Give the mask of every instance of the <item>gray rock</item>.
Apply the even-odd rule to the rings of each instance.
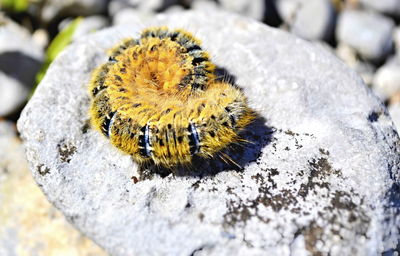
[[[294,19],[292,23],[290,23],[292,32],[301,37],[306,39],[317,40],[327,40],[331,39],[333,35],[335,22],[336,18],[336,14],[333,6],[330,0],[308,0],[306,1],[301,1],[299,7],[294,15]]]
[[[387,14],[398,16],[400,15],[400,1],[396,0],[378,0],[380,1],[372,0],[360,0],[360,3],[364,6],[376,11]]]
[[[87,16],[99,14],[105,11],[107,7],[108,0],[70,0],[66,1],[52,0],[45,1],[41,14],[42,21],[49,22],[56,18],[62,16],[80,16],[78,15]]]
[[[400,57],[394,57],[389,60],[383,66],[379,68],[375,74],[373,82],[373,88],[376,93],[384,100],[389,98],[396,93],[400,91]]]
[[[381,15],[370,12],[351,10],[347,10],[342,12],[339,17],[337,30],[336,31],[338,40],[349,45],[357,50],[363,57],[374,61],[381,60],[386,57],[391,50],[393,46],[392,34],[394,27],[394,23],[392,20]]]
[[[287,24],[293,24],[296,14],[300,8],[302,4],[303,0],[278,0],[280,1],[276,1],[276,7],[279,14],[283,21]]]
[[[43,48],[36,44],[27,30],[21,27],[4,16],[0,15],[0,93],[0,117],[8,115],[17,110],[26,99],[34,83],[36,74],[40,68],[43,58]]]
[[[219,2],[222,8],[229,11],[239,13],[246,16],[259,20],[262,20],[264,17],[266,5],[266,1],[264,0],[254,0],[250,1],[244,0],[220,0],[217,2]]]
[[[132,159],[115,148],[102,135],[88,127],[88,107],[87,82],[93,69],[108,59],[105,51],[127,36],[137,36],[144,24],[137,24],[105,30],[75,43],[58,56],[22,114],[18,124],[33,175],[47,197],[74,225],[113,255],[287,255],[291,254],[374,255],[395,248],[399,235],[399,182],[400,150],[399,137],[385,108],[357,75],[330,53],[294,36],[237,15],[210,11],[207,16],[194,12],[158,16],[149,25],[163,24],[172,27],[187,27],[200,38],[218,66],[227,70],[249,98],[251,105],[262,116],[243,133],[243,137],[251,141],[236,151],[227,153],[242,166],[244,170],[236,170],[221,163],[218,159],[194,163],[189,173],[163,177],[155,173],[143,178]],[[40,172],[46,167],[49,173]]]

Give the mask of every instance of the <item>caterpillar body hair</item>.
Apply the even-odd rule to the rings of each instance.
[[[113,145],[131,156],[140,164],[153,163],[162,167],[172,168],[178,165],[189,165],[195,155],[205,158],[211,158],[230,144],[240,141],[239,132],[255,119],[254,111],[248,107],[247,100],[242,91],[229,82],[216,80],[215,66],[210,60],[209,54],[201,48],[201,42],[190,33],[180,29],[172,30],[165,27],[157,27],[144,30],[138,39],[126,39],[110,51],[109,60],[94,71],[89,86],[89,93],[91,98],[90,113],[92,126],[109,139]]]

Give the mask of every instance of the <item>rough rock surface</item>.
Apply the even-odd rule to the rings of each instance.
[[[194,12],[157,16],[150,25],[160,24],[189,29],[199,37],[219,67],[224,68],[249,97],[251,104],[262,116],[242,136],[252,142],[227,153],[243,167],[239,170],[222,164],[218,159],[205,163],[196,162],[189,172],[163,176],[146,172],[140,173],[137,166],[130,158],[111,145],[108,140],[88,126],[89,97],[86,88],[92,69],[107,60],[106,50],[127,36],[137,36],[144,24],[136,24],[102,31],[76,42],[65,50],[55,61],[25,109],[18,123],[33,175],[50,201],[65,214],[74,225],[113,255],[302,255],[306,254],[357,255],[374,255],[395,248],[399,234],[399,183],[400,145],[399,138],[385,107],[357,75],[329,52],[286,33],[233,14],[210,11],[207,16]]]
[[[4,121],[0,121],[0,226],[0,255],[5,256],[22,256],[26,255],[49,256],[71,255],[90,256],[98,256],[107,255],[100,248],[87,238],[82,235],[67,222],[62,214],[48,202],[40,189],[32,178],[21,142],[17,136],[14,124]]]
[[[392,35],[394,28],[394,22],[390,19],[382,15],[376,13],[353,10],[346,10],[339,15],[338,25],[336,30],[336,34],[339,41],[348,44],[354,48],[365,58],[375,61],[382,60],[392,50],[393,44]]]

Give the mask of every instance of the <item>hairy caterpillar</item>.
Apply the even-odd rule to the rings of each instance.
[[[169,168],[179,165],[190,164],[194,155],[209,159],[232,143],[240,141],[238,133],[255,118],[255,114],[248,106],[246,97],[238,88],[228,82],[216,80],[215,66],[210,60],[209,54],[201,48],[200,41],[184,30],[170,30],[164,26],[144,30],[139,39],[127,39],[110,51],[109,60],[94,71],[89,86],[89,91],[91,98],[90,114],[92,126],[108,137],[113,145],[131,156],[138,164],[152,163]]]

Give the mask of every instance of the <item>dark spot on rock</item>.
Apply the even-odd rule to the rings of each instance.
[[[379,117],[381,114],[382,113],[378,112],[373,111],[367,116],[369,117],[367,117],[370,122],[374,122],[378,121]]]
[[[39,164],[36,169],[39,174],[43,176],[50,173],[50,169],[43,164]]]
[[[83,134],[87,133],[90,128],[90,120],[87,120],[84,125],[83,125],[81,129],[82,133]]]
[[[205,215],[203,213],[199,213],[198,216],[201,222],[202,220],[203,222]]]
[[[139,180],[136,176],[132,176],[131,178],[134,184],[136,184]]]
[[[292,136],[299,136],[299,134],[297,133],[292,132],[294,131],[288,130],[284,132],[286,133],[285,134]]]
[[[330,155],[329,151],[325,149],[319,148],[319,152],[324,155],[329,156]]]
[[[298,192],[298,194],[304,198],[308,195],[310,191],[315,190],[316,187],[325,188],[329,191],[329,184],[324,178],[328,176],[333,174],[340,175],[342,171],[338,170],[334,170],[326,158],[322,158],[317,159],[313,159],[309,161],[310,171],[310,173],[308,177],[308,181],[306,183],[302,184]]]
[[[57,146],[61,162],[64,162],[69,163],[75,153],[77,149],[73,144],[69,143],[67,143],[63,140],[64,141],[60,141],[60,142]]]
[[[356,208],[356,204],[351,200],[351,195],[346,192],[342,191],[335,191],[334,196],[331,200],[331,203],[334,208],[341,209],[345,209],[351,211],[355,209]]]

